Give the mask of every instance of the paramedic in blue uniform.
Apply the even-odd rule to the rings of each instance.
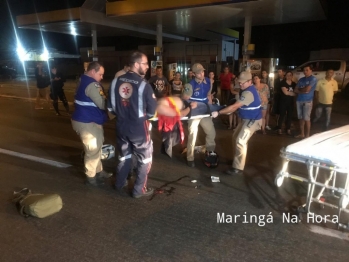
[[[117,120],[116,123],[117,148],[119,152],[119,163],[117,167],[116,190],[123,195],[123,188],[127,183],[126,181],[131,168],[132,158],[133,153],[137,158],[137,174],[132,194],[133,198],[137,198],[151,195],[154,190],[147,187],[147,179],[152,163],[152,159],[153,147],[149,132],[149,123],[148,119],[155,114],[157,103],[152,87],[143,79],[149,67],[146,55],[140,52],[134,52],[130,57],[130,70],[112,83],[108,103],[108,110],[116,115]]]
[[[212,112],[212,116],[216,117],[221,114],[229,114],[234,112],[239,108],[239,116],[242,120],[238,125],[234,132],[233,137],[233,148],[235,148],[235,153],[233,161],[232,167],[225,172],[230,175],[242,173],[244,169],[246,160],[247,152],[247,148],[248,142],[254,132],[260,129],[262,124],[262,114],[261,101],[258,93],[256,89],[252,83],[252,76],[250,72],[242,72],[238,78],[238,82],[242,91],[242,92],[238,100],[234,104],[223,109],[217,112]]]
[[[194,150],[198,131],[199,124],[203,129],[206,135],[206,155],[216,154],[214,151],[216,146],[215,139],[216,134],[213,122],[211,117],[204,117],[206,118],[188,120],[188,130],[189,130],[187,146],[187,164],[191,167],[195,167],[194,158]],[[210,79],[204,76],[204,67],[199,63],[197,63],[192,66],[192,70],[195,76],[196,77],[189,82],[192,88],[192,92],[191,96],[189,100],[195,102],[212,103],[211,98],[211,88]]]
[[[103,184],[103,179],[112,176],[112,173],[108,173],[104,171],[101,161],[101,155],[104,137],[103,125],[107,119],[106,103],[106,99],[103,88],[99,82],[103,79],[104,67],[97,62],[92,62],[88,65],[86,73],[81,76],[81,80],[76,92],[74,104],[75,110],[72,116],[72,124],[73,128],[79,135],[83,144],[85,154],[84,157],[85,173],[87,177],[87,184],[98,186]]]

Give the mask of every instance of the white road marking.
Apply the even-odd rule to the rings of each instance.
[[[34,156],[16,152],[0,148],[0,153],[1,153],[17,157],[33,161],[49,165],[61,168],[66,168],[72,166],[67,164],[55,161],[42,158]]]
[[[349,234],[347,233],[342,232],[338,230],[328,229],[330,228],[325,228],[318,226],[313,225],[309,225],[309,228],[311,232],[315,233],[332,237],[338,238],[340,239],[349,241]]]
[[[0,97],[4,98],[15,99],[25,100],[32,101],[36,101],[36,98],[21,97],[13,95],[4,95],[0,94]],[[73,103],[75,102],[69,102],[68,100],[68,104],[71,105],[75,104]],[[62,101],[58,101],[58,103],[62,103]]]

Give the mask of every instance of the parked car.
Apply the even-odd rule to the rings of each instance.
[[[5,78],[11,79],[16,78],[17,74],[17,73],[16,69],[8,67],[9,66],[3,65],[1,66],[0,67],[0,77]]]

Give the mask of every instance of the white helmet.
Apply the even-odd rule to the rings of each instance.
[[[113,158],[115,155],[115,148],[114,146],[109,144],[106,144],[102,146],[102,152],[101,159],[104,160]]]

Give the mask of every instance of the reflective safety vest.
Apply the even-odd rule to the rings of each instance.
[[[205,82],[207,83],[201,82],[200,84],[195,81],[195,79],[191,80],[190,83],[191,84],[193,89],[193,93],[190,99],[191,101],[202,102],[207,104],[208,103],[208,99],[207,96],[211,88],[209,79],[205,77]]]
[[[254,101],[250,104],[247,106],[245,105],[239,108],[239,117],[243,119],[249,119],[258,120],[262,118],[262,114],[261,101],[258,93],[257,90],[254,85],[252,85],[243,91],[240,97],[240,101],[242,99],[244,92],[248,91],[252,93],[254,98]]]
[[[75,110],[72,116],[73,120],[84,123],[91,123],[93,122],[100,125],[104,124],[106,122],[107,118],[106,110],[100,109],[92,100],[92,99],[85,94],[86,87],[94,83],[98,89],[98,87],[103,88],[95,79],[86,75],[82,75],[81,78],[80,84],[77,90],[75,97],[74,106],[75,104]]]

